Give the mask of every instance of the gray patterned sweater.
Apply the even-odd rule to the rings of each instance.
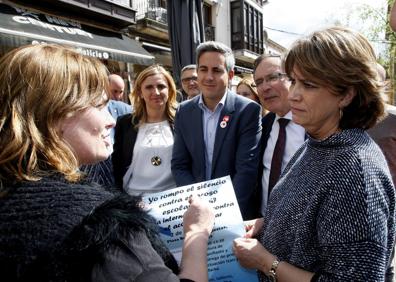
[[[305,270],[317,273],[318,281],[383,281],[395,236],[395,194],[390,174],[383,155],[377,145],[362,129],[349,129],[336,134],[322,141],[309,138],[293,157],[283,173],[282,177],[272,191],[264,220],[265,224],[260,239],[265,248],[280,259]],[[259,273],[260,281],[269,281],[263,273]]]

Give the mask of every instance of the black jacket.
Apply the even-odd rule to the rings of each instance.
[[[134,123],[132,123],[132,114],[128,114],[118,118],[116,126],[115,131],[113,151],[112,157],[114,177],[116,186],[122,191],[123,181],[123,177],[131,163],[133,155],[133,151],[137,137],[138,130],[135,127],[138,122],[134,120]]]
[[[160,281],[178,281],[178,266],[172,255],[160,240],[154,219],[139,207],[140,198],[124,194],[116,197],[99,186],[83,183],[71,184],[60,176],[52,176],[36,182],[31,181],[8,185],[8,193],[0,198],[0,271],[3,281],[92,281],[126,281],[125,279],[140,281],[150,281],[148,277],[154,273]],[[116,261],[118,265],[117,270],[108,266]],[[150,265],[146,260],[156,262]]]

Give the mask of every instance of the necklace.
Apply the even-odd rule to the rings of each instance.
[[[155,150],[155,148],[159,146],[163,138],[164,130],[162,125],[154,125],[156,126],[152,127],[146,132],[147,136],[147,145],[150,147],[154,149],[153,156],[150,159],[151,164],[154,166],[160,166],[162,163],[162,159],[159,154],[158,150]]]
[[[157,156],[153,156],[151,159],[151,163],[153,166],[157,166],[161,165],[162,162],[161,157]]]

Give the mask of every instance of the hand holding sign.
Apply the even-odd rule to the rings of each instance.
[[[184,215],[183,224],[184,234],[191,232],[200,232],[206,234],[209,238],[209,236],[212,231],[214,223],[214,212],[213,208],[208,205],[207,201],[202,201],[199,197],[194,195],[189,198],[190,206]]]
[[[244,236],[246,231],[238,206],[231,180],[229,176],[181,187],[145,196],[144,200],[150,207],[150,213],[156,220],[161,229],[161,238],[179,261],[183,254],[183,259],[197,259],[196,253],[192,248],[207,249],[207,264],[202,271],[208,271],[208,282],[233,282],[246,281],[253,282],[258,281],[256,272],[242,267],[235,258],[232,248],[234,239]],[[193,238],[201,240],[190,244]],[[199,271],[197,266],[192,272]],[[201,233],[204,226],[205,232]],[[191,249],[186,251],[186,246]],[[197,194],[191,198],[191,194]]]

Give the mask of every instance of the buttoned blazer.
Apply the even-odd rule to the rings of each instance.
[[[242,215],[246,219],[253,217],[253,210],[250,204],[254,193],[258,170],[259,144],[261,133],[261,108],[257,103],[228,91],[226,100],[220,115],[216,131],[212,162],[211,179],[230,175]],[[177,111],[175,121],[175,140],[171,164],[173,176],[178,187],[198,182],[205,181],[205,146],[203,132],[202,110],[199,106],[199,95],[189,100],[181,103]],[[223,119],[227,123],[225,127],[221,127],[220,123]]]

